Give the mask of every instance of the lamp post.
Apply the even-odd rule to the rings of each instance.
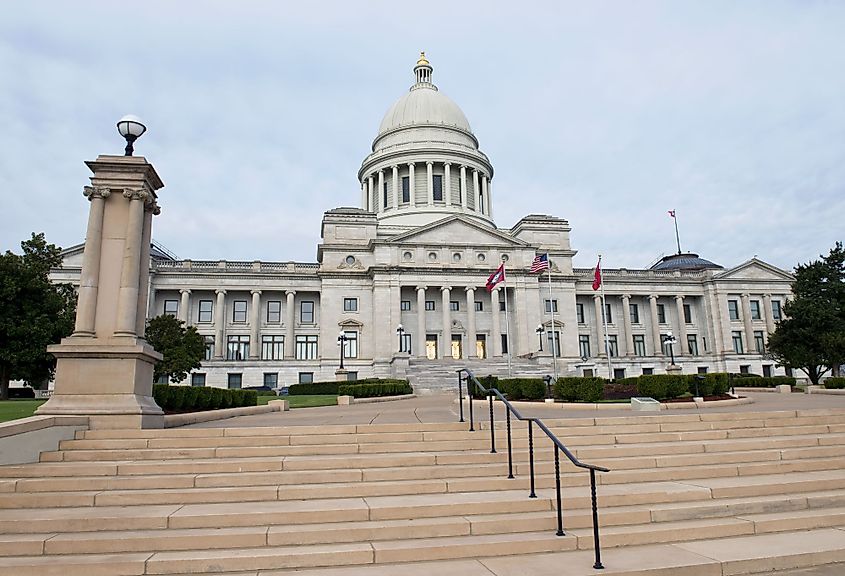
[[[125,156],[132,156],[134,150],[133,145],[134,141],[142,135],[146,131],[146,127],[138,117],[133,115],[126,115],[117,122],[117,128],[120,135],[126,139],[127,143],[125,150]]]
[[[400,353],[404,351],[403,348],[403,336],[405,331],[403,325],[400,323],[397,328],[396,331],[398,338],[398,350]]]
[[[543,350],[543,340],[542,335],[544,331],[542,324],[539,324],[536,329],[535,331],[538,335],[539,343],[539,351],[542,352]]]
[[[663,340],[664,344],[668,346],[670,354],[671,361],[671,365],[675,364],[674,360],[674,356],[673,347],[677,340],[673,335],[671,331],[665,335]]]
[[[339,365],[340,371],[344,369],[345,344],[349,339],[342,330],[338,336],[337,341],[338,339],[338,345],[340,348],[340,367]]]

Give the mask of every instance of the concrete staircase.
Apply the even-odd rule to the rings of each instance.
[[[448,358],[435,360],[421,359],[410,359],[406,376],[417,394],[444,393],[454,394],[457,398],[457,369],[468,368],[478,377],[489,375],[495,375],[501,377],[508,377],[508,364],[506,358],[484,359],[464,359],[456,360]],[[539,358],[527,358],[513,357],[511,364],[511,374],[515,377],[530,377],[539,378],[552,374],[552,367],[541,364]]]
[[[497,454],[489,453],[489,430],[468,432],[466,423],[303,427],[85,431],[42,456],[38,464],[0,467],[0,576],[87,576],[217,574],[248,576],[302,573],[343,576],[414,574],[463,575],[592,574],[589,474],[562,461],[565,536],[557,537],[552,449],[543,436],[535,435],[538,499],[528,499],[527,433],[523,425],[514,431],[516,479],[507,479],[506,434],[497,428]],[[606,573],[627,575],[718,576],[845,561],[845,410],[699,414],[585,418],[546,421],[580,460],[609,467],[612,472],[599,475],[599,512]]]

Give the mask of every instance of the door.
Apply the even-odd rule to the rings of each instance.
[[[462,358],[462,337],[459,335],[453,335],[451,345],[451,354],[453,359],[458,359]]]
[[[430,334],[426,336],[426,357],[431,360],[437,359],[437,336]]]
[[[479,359],[483,359],[487,358],[486,349],[486,335],[477,335],[476,346],[476,354]]]

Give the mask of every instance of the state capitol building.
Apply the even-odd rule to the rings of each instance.
[[[414,69],[415,83],[386,113],[358,173],[360,205],[330,209],[323,215],[316,262],[210,261],[179,259],[152,247],[148,317],[171,313],[196,328],[206,339],[206,359],[185,384],[234,388],[377,376],[408,377],[418,390],[455,385],[453,370],[468,365],[476,374],[551,375],[592,375],[622,377],[665,372],[671,360],[665,337],[674,336],[671,354],[684,373],[718,371],[784,374],[765,353],[768,333],[773,331],[790,291],[791,274],[756,258],[729,269],[687,252],[665,257],[649,269],[603,269],[607,347],[600,291],[593,290],[594,269],[573,269],[569,222],[559,216],[526,214],[510,229],[497,228],[493,218],[494,170],[460,108],[434,85],[431,65],[422,54]],[[83,245],[65,250],[63,268],[53,272],[53,279],[79,284]],[[503,263],[507,280],[486,291],[487,277]],[[529,273],[537,254],[548,254],[551,272]]]

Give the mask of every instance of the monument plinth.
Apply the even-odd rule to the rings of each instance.
[[[156,193],[163,185],[153,166],[142,157],[101,155],[94,161],[85,162],[93,173],[90,186],[85,187],[84,194],[90,201],[89,217],[82,266],[74,334],[48,349],[57,359],[54,391],[50,400],[38,409],[37,414],[69,414],[89,416],[91,428],[163,427],[163,413],[152,397],[153,366],[161,357],[144,339],[148,291],[152,217],[159,212]]]

